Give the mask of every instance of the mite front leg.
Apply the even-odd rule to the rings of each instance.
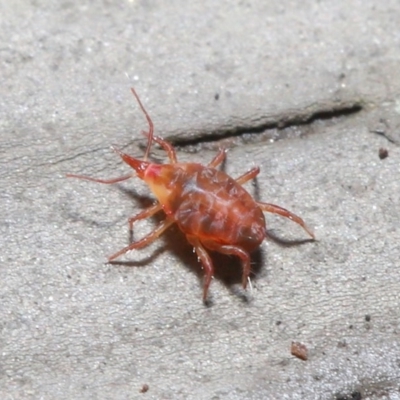
[[[162,222],[151,232],[143,238],[135,242],[131,243],[127,246],[111,256],[108,259],[109,262],[126,253],[134,249],[140,249],[147,246],[157,239],[165,230],[176,222],[172,219],[167,219]]]
[[[197,238],[195,236],[187,235],[187,239],[192,246],[193,246],[196,253],[202,263],[205,273],[204,279],[203,294],[203,302],[206,302],[207,298],[208,292],[209,287],[214,274],[214,270],[213,266],[212,261],[208,253]]]
[[[155,135],[152,139],[158,144],[166,151],[171,163],[172,164],[173,164],[177,163],[177,159],[176,152],[174,148],[171,144],[160,137],[156,136]],[[142,133],[147,136],[149,136],[148,132],[143,131]]]
[[[127,180],[133,177],[135,175],[131,174],[120,177],[108,179],[100,179],[82,175],[70,174],[66,174],[66,177],[71,178],[75,178],[105,184],[113,184]]]
[[[171,164],[173,164],[177,163],[177,158],[175,150],[173,146],[168,142],[161,138],[157,136],[153,138],[156,143],[157,143],[166,151],[169,158],[171,162]]]
[[[129,242],[132,243],[133,241],[133,225],[136,221],[148,218],[152,216],[162,209],[162,205],[158,203],[142,211],[137,215],[133,217],[129,218],[128,222],[129,226]]]
[[[154,127],[153,123],[149,115],[143,105],[141,101],[134,88],[131,88],[131,90],[138,103],[148,122],[149,127],[149,131],[148,133],[149,139],[144,157],[144,161],[147,161],[148,157],[149,156],[152,143],[154,128]]]
[[[289,219],[295,222],[301,226],[314,240],[315,236],[313,232],[307,226],[303,220],[303,219],[289,211],[288,210],[281,207],[273,204],[257,202],[258,205],[263,211],[277,214]]]

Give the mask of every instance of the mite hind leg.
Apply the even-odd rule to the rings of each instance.
[[[248,286],[247,285],[251,271],[250,257],[249,253],[244,250],[240,247],[231,245],[221,245],[217,243],[213,242],[205,242],[204,245],[209,249],[221,253],[228,255],[232,255],[236,256],[240,258],[242,262],[243,273],[242,278],[242,285],[244,289]]]
[[[315,236],[311,229],[307,227],[307,226],[303,220],[303,219],[289,211],[288,210],[276,205],[268,203],[257,202],[257,204],[263,211],[272,213],[280,215],[293,221],[300,225],[314,240]]]
[[[239,177],[235,179],[237,183],[238,183],[241,185],[245,183],[250,180],[254,179],[260,172],[260,168],[259,167],[255,167],[245,173]]]
[[[140,249],[145,247],[149,245],[154,241],[168,228],[176,222],[172,219],[166,219],[159,224],[155,229],[143,238],[135,242],[130,243],[130,244],[116,253],[110,256],[108,259],[109,262],[130,251],[134,249]]]
[[[205,273],[204,277],[203,294],[203,302],[206,302],[207,298],[208,292],[209,287],[214,274],[214,269],[213,264],[211,258],[206,250],[200,242],[195,236],[187,235],[187,239],[192,246],[193,246],[195,251],[201,262]]]
[[[224,149],[220,148],[218,152],[214,158],[212,159],[208,165],[208,167],[214,168],[216,167],[223,162],[226,157],[226,149]]]

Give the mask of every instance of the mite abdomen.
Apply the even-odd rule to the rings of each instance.
[[[174,217],[183,232],[198,237],[200,241],[214,241],[220,244],[237,245],[250,252],[259,245],[265,237],[265,221],[263,213],[247,191],[233,179],[223,172],[196,164],[182,164],[178,167],[184,168],[187,174],[180,194],[176,196],[173,202],[175,206]]]

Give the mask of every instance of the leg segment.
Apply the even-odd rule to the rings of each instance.
[[[175,150],[172,145],[168,142],[161,138],[156,136],[155,138],[154,136],[154,141],[160,145],[167,153],[170,160],[172,164],[177,163],[177,158]]]
[[[143,238],[137,241],[130,244],[108,258],[109,262],[126,253],[134,249],[140,249],[150,244],[155,240],[168,228],[176,222],[171,219],[167,219],[162,222],[151,232]]]
[[[160,137],[154,135],[153,140],[158,144],[166,151],[169,158],[172,164],[177,163],[177,158],[175,150],[171,144]],[[143,131],[142,133],[147,136],[149,136],[148,132]]]
[[[105,184],[112,184],[117,183],[131,178],[135,175],[130,174],[125,176],[120,177],[111,179],[99,179],[81,175],[70,174],[66,174],[67,177],[72,178],[76,178],[95,182]]]
[[[314,234],[307,226],[303,220],[303,219],[287,210],[279,206],[273,204],[257,202],[258,205],[263,211],[277,214],[289,219],[295,222],[301,226],[313,239],[315,239],[315,235]]]
[[[252,179],[253,179],[259,174],[260,170],[260,168],[259,167],[255,167],[245,173],[239,177],[235,179],[237,183],[238,183],[241,185]]]
[[[214,168],[218,166],[218,165],[222,163],[226,156],[226,149],[222,149],[221,147],[216,155],[211,161],[208,165],[208,167]]]
[[[234,255],[240,258],[242,262],[243,272],[242,278],[242,282],[243,288],[246,288],[248,282],[248,278],[251,272],[250,257],[249,253],[245,251],[241,248],[236,246],[230,245],[220,245],[214,242],[208,242],[204,245],[208,248],[214,251],[222,253],[228,255]]]
[[[206,302],[207,298],[208,291],[214,272],[212,261],[209,255],[198,239],[195,236],[187,235],[187,238],[189,242],[194,248],[198,257],[201,261],[205,272],[204,280],[203,293],[203,301]]]
[[[129,230],[130,242],[133,242],[133,225],[136,221],[140,220],[145,219],[152,216],[162,209],[162,205],[158,203],[142,211],[137,215],[133,217],[129,218],[128,222],[129,226]]]
[[[152,142],[153,138],[154,126],[152,121],[149,115],[141,102],[141,101],[134,88],[131,88],[131,90],[138,103],[148,122],[149,127],[148,138],[149,138],[144,158],[144,162],[145,160],[146,162],[149,155]]]

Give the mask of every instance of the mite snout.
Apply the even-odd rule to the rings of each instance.
[[[119,149],[112,147],[113,150],[119,154],[123,161],[133,168],[136,171],[139,178],[143,179],[145,170],[147,169],[150,164],[149,162],[145,161],[139,160],[128,155],[119,150]]]

